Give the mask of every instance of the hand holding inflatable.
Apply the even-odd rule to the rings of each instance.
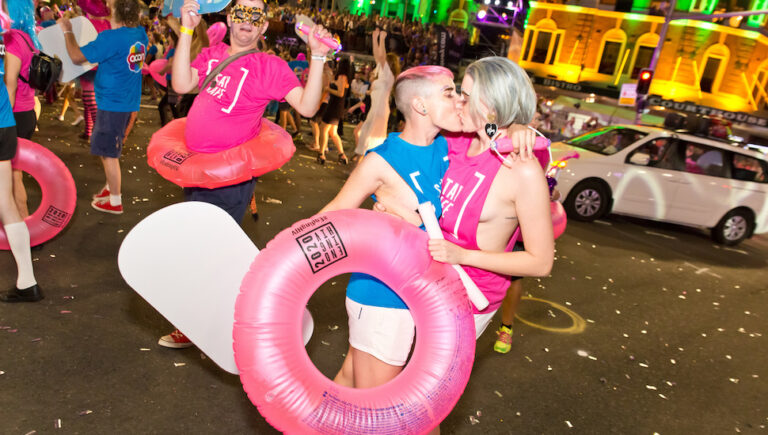
[[[453,267],[456,271],[465,287],[468,296],[470,300],[475,306],[480,311],[488,307],[489,303],[487,299],[463,269],[460,265],[453,264]],[[425,202],[418,205],[418,210],[430,239],[444,239],[442,232],[435,214],[435,209],[431,202]]]
[[[311,39],[316,39],[333,51],[337,52],[342,50],[342,46],[340,42],[329,36],[328,31],[322,32],[322,26],[317,26],[308,16],[298,14],[296,18],[295,30],[297,34],[303,41],[309,45]],[[313,38],[310,38],[310,33],[313,33]],[[310,48],[314,51],[313,47],[310,44]]]

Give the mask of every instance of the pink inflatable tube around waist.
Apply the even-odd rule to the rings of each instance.
[[[51,239],[64,229],[70,220],[76,205],[76,188],[72,175],[64,164],[53,152],[38,144],[19,137],[17,153],[11,162],[13,168],[28,173],[36,180],[40,187],[42,195],[41,203],[35,212],[24,220],[29,229],[31,246],[39,245]],[[5,232],[0,225],[0,249],[5,250],[10,249]]]
[[[235,320],[233,332],[235,358],[245,391],[267,421],[279,430],[290,434],[333,433],[421,434],[434,428],[449,414],[461,395],[468,381],[475,353],[475,330],[471,307],[459,278],[449,265],[433,261],[427,250],[427,234],[402,220],[380,213],[357,209],[324,213],[299,222],[277,235],[257,256],[243,280],[235,308]],[[406,302],[414,319],[417,332],[412,358],[401,374],[387,384],[372,389],[352,389],[335,384],[318,371],[304,350],[301,329],[303,308],[318,287],[335,276],[350,272],[362,272],[380,278]]]
[[[155,169],[164,178],[182,187],[201,187],[210,189],[237,184],[279,168],[291,159],[295,150],[291,136],[285,130],[263,118],[260,132],[255,138],[235,147],[215,153],[202,153],[191,151],[186,147],[184,136],[186,125],[186,118],[180,118],[173,121],[153,134],[147,149],[148,164]]]

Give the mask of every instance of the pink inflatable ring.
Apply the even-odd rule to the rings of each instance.
[[[153,134],[147,149],[148,165],[156,169],[163,178],[182,187],[201,187],[210,189],[237,184],[279,168],[291,159],[295,149],[291,136],[285,130],[263,118],[259,135],[245,143],[223,151],[214,153],[202,153],[191,151],[186,147],[184,136],[186,125],[186,118],[180,118],[173,121]]]
[[[433,261],[427,250],[427,234],[402,220],[380,213],[359,209],[325,213],[297,223],[277,235],[257,256],[243,280],[235,308],[235,320],[233,332],[235,359],[245,391],[267,421],[280,431],[293,434],[332,433],[421,434],[433,429],[449,414],[463,392],[470,374],[475,352],[475,327],[469,300],[457,275],[450,266]],[[301,326],[303,308],[318,287],[331,278],[348,272],[361,272],[376,276],[393,289],[409,306],[417,331],[413,355],[403,372],[387,384],[372,389],[355,389],[339,386],[319,372],[303,349]]]
[[[25,139],[19,138],[16,156],[11,161],[12,169],[18,169],[31,175],[40,186],[42,194],[41,202],[36,211],[25,219],[30,235],[31,246],[39,245],[51,239],[64,229],[70,220],[75,209],[77,197],[75,183],[71,174],[63,162],[51,151],[40,145]],[[5,232],[0,225],[0,249],[5,250],[10,249]]]

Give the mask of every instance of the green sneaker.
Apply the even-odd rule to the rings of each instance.
[[[504,354],[509,352],[511,348],[513,330],[502,325],[497,332],[498,337],[494,345],[494,349],[496,352]]]

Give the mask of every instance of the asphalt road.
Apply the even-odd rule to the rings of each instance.
[[[480,338],[472,376],[461,399],[441,427],[446,434],[620,433],[624,434],[765,432],[768,421],[768,350],[765,343],[768,332],[768,237],[756,237],[733,249],[715,245],[703,231],[609,215],[605,220],[590,224],[570,222],[566,232],[557,242],[557,257],[551,277],[523,281],[527,299],[521,304],[511,353],[503,356],[492,352],[493,331]],[[51,107],[45,107],[35,140],[53,150],[71,169],[79,192],[75,216],[62,234],[33,252],[37,277],[47,296],[37,304],[0,305],[0,433],[161,433],[166,434],[275,433],[246,397],[238,378],[223,371],[196,349],[172,350],[159,347],[156,340],[174,328],[125,283],[117,268],[116,254],[127,231],[156,209],[181,201],[181,191],[147,166],[144,151],[150,135],[158,126],[156,111],[144,107],[126,148],[123,163],[125,214],[115,217],[91,209],[90,198],[104,183],[101,167],[78,136],[80,129],[57,121]],[[293,222],[311,216],[336,194],[351,168],[336,163],[333,151],[325,168],[315,164],[313,154],[301,146],[288,165],[261,178],[256,188],[260,220],[244,219],[242,227],[259,248]],[[308,303],[315,319],[315,333],[306,350],[323,375],[334,376],[347,348],[346,318],[343,301],[346,275],[324,284]],[[0,287],[14,285],[15,265],[9,252],[0,253]]]

